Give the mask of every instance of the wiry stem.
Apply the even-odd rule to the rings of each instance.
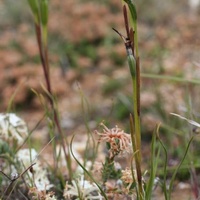
[[[46,59],[47,59],[47,55],[46,58],[45,60],[45,58],[42,46],[42,37],[41,28],[40,24],[35,24],[35,28],[37,40],[38,45],[39,49],[39,53],[42,64],[42,66],[44,74],[47,87],[47,89],[50,94],[52,93],[51,90],[50,78],[49,77],[48,68],[49,66],[47,65],[48,63]]]
[[[67,153],[66,148],[66,143],[69,151],[69,144],[62,131],[62,130],[59,119],[57,108],[56,108],[52,90],[51,85],[49,68],[48,55],[47,39],[48,33],[47,29],[48,25],[48,0],[39,0],[41,1],[35,0],[28,0],[28,2],[34,17],[35,28],[38,46],[39,48],[39,53],[42,65],[44,75],[46,84],[46,89],[45,87],[47,97],[53,114],[53,119],[59,133],[61,137],[61,143],[65,156],[69,172],[69,176],[71,180],[72,173],[71,166],[71,158],[69,153]]]
[[[58,115],[57,110],[54,103],[52,90],[51,87],[50,75],[49,71],[48,54],[48,50],[47,45],[44,45],[42,39],[41,34],[42,36],[41,27],[39,24],[35,24],[35,27],[37,39],[39,50],[40,57],[42,64],[42,66],[46,83],[47,87],[47,90],[50,95],[51,96],[47,95],[51,108],[53,112],[53,118],[58,131],[62,139],[61,140],[61,144],[65,155],[66,161],[68,167],[69,173],[69,179],[71,180],[72,171],[71,166],[71,159],[70,154],[66,152],[66,145],[67,143],[67,147],[69,148],[69,144],[62,131]],[[66,142],[66,144],[64,143]]]
[[[120,33],[118,31],[114,29],[120,36],[123,40],[126,48],[127,56],[128,63],[132,80],[132,84],[133,92],[132,96],[133,100],[133,119],[131,115],[130,119],[131,125],[131,134],[134,153],[137,152],[135,155],[136,168],[137,174],[137,183],[139,195],[139,200],[143,200],[145,198],[144,194],[144,190],[142,182],[141,163],[141,135],[140,114],[140,66],[138,52],[137,30],[137,23],[136,21],[137,17],[135,8],[132,3],[132,2],[128,0],[123,0],[128,4],[130,12],[133,18],[134,26],[133,25],[134,31],[133,30],[129,28],[127,10],[125,5],[123,6],[124,20],[125,27],[126,29],[127,37],[125,37]]]

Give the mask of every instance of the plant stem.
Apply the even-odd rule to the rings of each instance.
[[[135,151],[137,152],[135,156],[136,166],[137,175],[139,191],[140,200],[144,199],[143,198],[143,192],[144,194],[142,183],[141,163],[141,136],[140,119],[140,110],[138,106],[139,106],[139,101],[138,90],[139,92],[138,85],[138,81],[137,76],[132,76],[132,80],[133,94],[133,104],[134,108],[133,111],[134,117],[135,137]]]
[[[69,147],[69,145],[68,141],[65,137],[62,131],[57,110],[54,103],[53,95],[51,87],[50,75],[49,71],[48,54],[48,50],[47,45],[46,45],[43,43],[41,35],[42,35],[41,27],[39,24],[35,24],[35,27],[37,39],[39,50],[40,57],[42,64],[42,66],[46,83],[47,87],[47,90],[49,94],[47,97],[49,101],[51,108],[53,112],[53,118],[58,131],[61,137],[61,144],[65,155],[66,161],[67,166],[69,171],[69,179],[71,180],[72,177],[71,160],[70,154],[66,152],[66,144],[68,149]],[[69,149],[68,150],[69,153]]]
[[[140,113],[140,69],[139,54],[138,45],[137,24],[137,14],[135,6],[132,2],[131,0],[124,0],[127,4],[129,9],[131,20],[132,23],[133,21],[133,25],[131,29],[129,29],[128,22],[126,7],[125,4],[123,8],[124,14],[124,18],[127,35],[128,38],[125,43],[127,54],[129,67],[132,80],[132,86],[133,92],[132,96],[133,100],[133,117],[134,115],[132,126],[135,126],[131,128],[132,145],[135,145],[134,149],[136,153],[135,157],[137,176],[137,181],[139,193],[139,200],[143,200],[145,198],[143,185],[142,182],[141,162],[142,158],[141,153],[141,134]]]
[[[136,60],[136,61],[136,76],[132,77],[133,96],[133,106],[134,119],[135,131],[137,143],[137,150],[139,150],[139,160],[141,163],[141,136],[140,113],[140,91],[139,76],[138,78],[139,73],[138,71],[139,67],[138,68],[139,64],[138,65],[139,59]]]

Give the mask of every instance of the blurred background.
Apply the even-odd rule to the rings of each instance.
[[[119,37],[112,29],[112,26],[125,35],[121,0],[78,0],[56,1],[50,0],[49,23],[49,60],[51,68],[51,79],[53,90],[56,95],[63,127],[68,135],[77,132],[85,132],[84,118],[86,118],[91,129],[93,129],[103,120],[111,127],[117,124],[129,131],[129,114],[132,110],[131,96],[132,92],[131,81],[126,58],[126,53],[123,43]],[[199,96],[200,72],[200,9],[198,2],[185,0],[179,1],[141,0],[135,1],[138,13],[139,52],[141,63],[141,109],[143,141],[149,141],[156,124],[162,122],[161,132],[177,151],[180,143],[185,140],[181,138],[194,130],[187,123],[169,114],[172,112],[177,113],[194,120],[199,120],[200,114]],[[19,113],[21,117],[25,119],[31,129],[43,116],[44,110],[38,98],[32,90],[43,93],[41,84],[45,84],[37,46],[32,17],[28,4],[26,0],[0,0],[0,111],[5,113],[14,94],[11,111]],[[82,103],[84,99],[84,110]]]

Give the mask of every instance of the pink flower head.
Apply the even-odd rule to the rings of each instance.
[[[112,158],[117,155],[120,154],[122,154],[126,152],[130,152],[131,148],[130,148],[132,143],[131,142],[131,136],[123,131],[122,129],[118,128],[118,126],[113,127],[115,128],[109,129],[102,123],[99,125],[103,126],[103,132],[101,133],[97,131],[95,131],[96,134],[100,136],[99,141],[100,142],[105,142],[109,143],[110,147],[109,151],[110,155],[110,158]]]

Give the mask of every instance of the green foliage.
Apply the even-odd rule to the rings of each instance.
[[[113,61],[116,66],[122,67],[125,61],[123,57],[122,57],[118,54],[115,52],[111,52],[110,57]]]
[[[77,51],[76,50],[76,46],[70,43],[67,43],[66,45],[65,43],[63,49],[61,45],[62,50],[61,48],[61,50],[66,54],[67,58],[68,60],[69,58],[69,63],[70,63],[69,67],[74,68],[78,67],[77,64],[77,60],[79,56]]]
[[[39,9],[38,0],[28,0],[29,5],[31,9],[35,16],[36,15],[37,15],[39,11]]]
[[[120,178],[122,174],[121,173],[121,169],[116,169],[115,165],[113,164],[116,164],[107,157],[105,160],[105,164],[104,162],[102,172],[102,179],[104,184],[107,180],[111,179],[115,179],[116,180]]]
[[[131,108],[124,102],[123,101],[123,100],[118,98],[114,108],[115,108],[114,111],[114,115],[117,119],[122,120],[128,119],[127,118],[127,116],[128,118],[131,111]]]
[[[180,169],[177,174],[177,179],[182,182],[185,181],[189,180],[190,178],[190,173],[189,169]],[[186,167],[189,168],[189,167],[190,166]]]
[[[10,154],[12,152],[7,142],[4,141],[0,139],[0,155],[6,154]]]
[[[159,127],[157,127],[157,129],[153,134],[151,145],[151,154],[150,159],[151,157],[150,166],[150,173],[148,182],[147,180],[146,188],[146,192],[145,190],[146,195],[145,195],[146,200],[151,200],[153,189],[155,185],[154,182],[155,181],[157,172],[159,159],[160,155],[160,146],[157,147],[156,136],[156,131],[158,132]]]
[[[41,16],[41,22],[43,26],[47,26],[48,20],[48,0],[41,0],[40,2]]]
[[[78,53],[83,56],[85,56],[89,58],[94,62],[96,62],[97,58],[96,47],[95,48],[94,44],[90,43],[89,41],[83,40],[81,42],[77,44],[75,48]]]
[[[117,91],[121,88],[122,88],[123,84],[120,80],[110,79],[102,86],[103,95],[104,94],[106,95],[111,94]]]

